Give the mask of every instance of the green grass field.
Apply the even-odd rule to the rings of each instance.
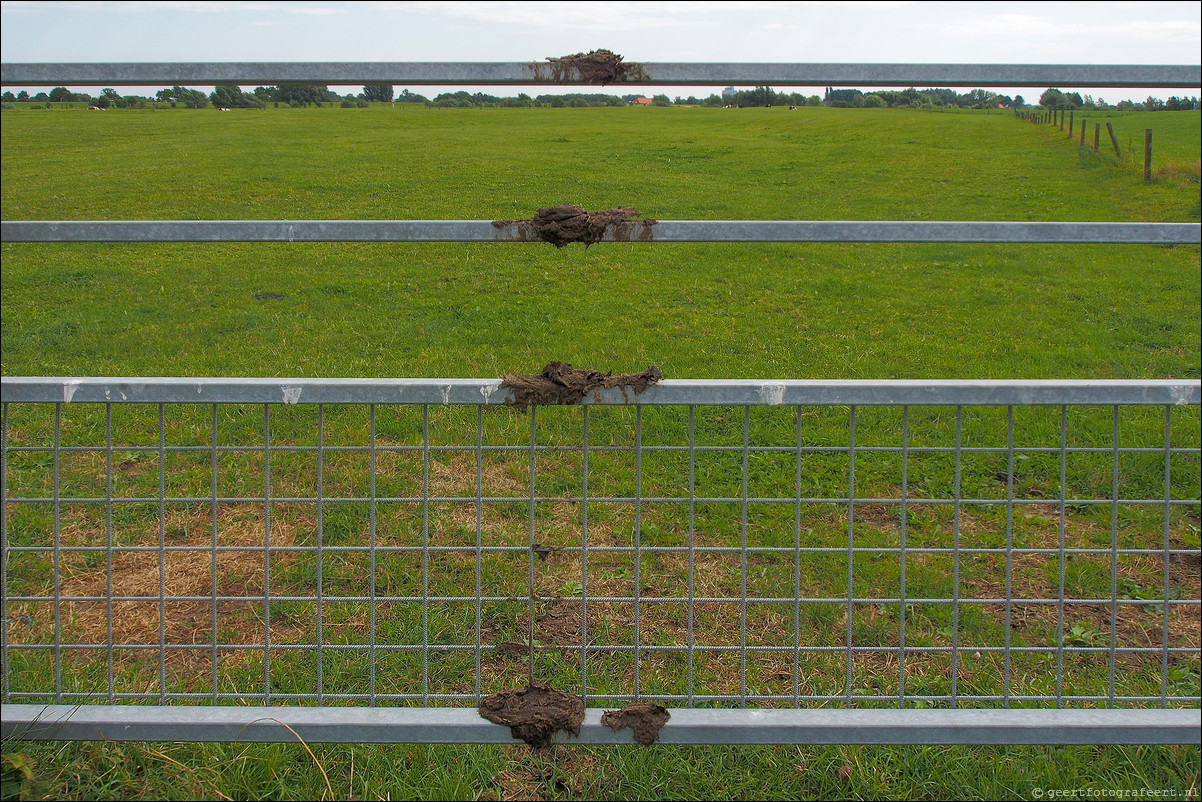
[[[536,371],[552,359],[619,372],[658,364],[669,378],[1181,377],[1199,375],[1197,248],[947,245],[629,244],[564,249],[518,244],[142,245],[5,246],[3,372],[7,375],[489,376]],[[308,109],[237,113],[6,113],[3,131],[3,194],[5,219],[513,219],[565,201],[593,209],[628,204],[657,219],[1197,220],[1197,192],[1164,182],[1147,186],[1123,172],[1083,163],[1074,145],[1004,114],[798,109],[379,110]],[[1197,131],[1197,113],[1162,113],[1163,120]],[[286,295],[284,302],[255,301],[261,292]]]
[[[659,365],[667,378],[1197,378],[1202,370],[1202,277],[1197,246],[603,244],[557,250],[546,244],[353,244],[3,245],[1,371],[4,375],[478,377],[537,372],[550,359],[617,373]],[[233,113],[5,111],[1,118],[3,219],[519,219],[549,205],[631,206],[656,219],[800,219],[1198,221],[1198,184],[1179,172],[1198,162],[1199,113],[1167,112],[1108,117],[1125,141],[1152,126],[1170,171],[1145,184],[1138,169],[1008,114],[823,109],[274,109]],[[1027,798],[1046,788],[1172,788],[1171,798],[1197,797],[1197,747],[1117,748],[558,748],[548,755],[515,748],[84,744],[20,744],[36,765],[28,796],[64,798]],[[428,480],[437,494],[473,493],[474,462],[441,456],[430,468],[398,456],[388,476],[402,490]],[[87,496],[113,473],[95,453],[63,461],[65,487]],[[327,543],[357,543],[365,528],[364,506],[349,503],[326,510]],[[643,543],[679,546],[683,531],[678,511],[646,505]],[[1097,621],[1040,621],[1023,633],[1034,644],[1055,642],[1063,629],[1085,644],[1102,635]],[[158,464],[131,451],[120,464],[121,493],[154,493]],[[1063,571],[1071,593],[1109,593],[1105,561],[1081,560]],[[10,539],[44,543],[50,510],[31,504],[9,515]],[[794,462],[762,460],[749,477],[765,495],[792,493]],[[1075,512],[1069,545],[1108,544],[1109,510]],[[486,526],[497,544],[524,544],[527,510],[498,507]],[[66,543],[86,548],[105,542],[95,507],[67,514]],[[1067,474],[1070,495],[1105,492],[1109,463],[1081,459]],[[548,560],[537,591],[571,597],[581,565],[567,558]],[[578,492],[579,456],[547,461],[541,494]],[[949,460],[931,459],[913,470],[914,487],[935,498],[952,492]],[[647,458],[644,492],[681,493],[680,460]],[[792,443],[795,419],[756,409],[752,429],[760,444]],[[742,418],[718,410],[698,416],[702,442],[737,442]],[[310,545],[313,508],[302,504],[278,507],[280,536]],[[910,591],[947,595],[947,560],[912,565]],[[596,492],[629,493],[629,467],[597,457],[591,469]],[[683,417],[674,410],[644,412],[645,442],[679,440]],[[997,545],[998,515],[982,508],[965,514],[966,545]],[[861,464],[862,492],[897,497],[897,464]],[[42,493],[46,464],[11,459],[9,493]],[[847,412],[831,409],[806,420],[808,443],[846,437]],[[738,495],[739,467],[716,459],[701,472],[707,494]],[[47,442],[48,416],[11,412],[10,444]],[[595,411],[595,442],[628,442],[632,412]],[[632,522],[602,506],[591,512],[594,542],[621,543]],[[121,410],[118,430],[131,447],[154,443],[153,414]],[[104,586],[105,562],[81,551],[69,568],[78,593]],[[205,494],[207,454],[180,463],[171,493]],[[911,621],[914,643],[945,643],[949,624],[939,611],[918,611]],[[966,467],[965,491],[998,498],[997,461],[981,460]],[[944,543],[951,519],[935,512],[911,521],[910,545]],[[1155,544],[1164,520],[1123,511],[1123,542]],[[328,410],[330,443],[363,437],[362,410]],[[459,445],[476,411],[434,411],[435,436]],[[960,620],[962,643],[998,643],[1000,622],[986,613]],[[1055,465],[1034,460],[1022,473],[1021,492],[1056,495]],[[890,644],[897,620],[886,609],[857,622],[856,639]],[[1042,507],[1018,525],[1025,544],[1054,545],[1055,523]],[[792,583],[792,566],[755,559],[752,592]],[[1160,669],[1131,664],[1120,678],[1121,692],[1159,692]],[[858,561],[856,581],[896,589],[896,568],[887,559]],[[761,510],[750,521],[752,546],[777,546],[780,510]],[[946,693],[947,666],[935,660],[916,671],[910,693]],[[1174,547],[1198,548],[1199,514],[1192,507],[1171,518]],[[887,513],[868,510],[856,533],[868,543],[894,543]],[[670,588],[688,575],[679,559],[650,559],[638,569]],[[804,529],[847,540],[837,509],[807,510]],[[1136,411],[1123,418],[1124,437],[1163,436],[1163,417]],[[858,426],[877,443],[894,444],[897,416],[865,413]],[[527,418],[504,409],[488,423],[499,443],[528,433]],[[10,593],[38,589],[47,565],[10,563]],[[421,417],[402,413],[381,424],[387,443],[413,442]],[[462,590],[472,567],[447,564],[434,573],[430,594]],[[500,459],[485,474],[498,493],[520,492],[523,473]],[[414,591],[414,566],[400,558],[380,567],[391,591]],[[679,672],[670,664],[646,669],[644,691],[680,692]],[[1198,409],[1174,412],[1174,444],[1198,447]],[[961,581],[980,592],[996,581],[997,561],[965,563]],[[578,535],[566,505],[548,504],[545,523],[566,544]],[[1019,688],[1047,693],[1050,667],[1037,660],[1019,666]],[[1109,418],[1073,418],[1076,443],[1106,442]],[[474,626],[450,605],[429,610],[432,628],[452,634]],[[219,422],[228,443],[253,438],[256,423],[233,410]],[[1157,588],[1158,564],[1125,565],[1131,594]],[[278,565],[280,582],[300,589],[312,582],[312,563],[298,559]],[[577,417],[540,411],[552,441],[573,442]],[[812,475],[810,493],[837,495],[847,460]],[[1018,573],[1029,589],[1055,587],[1057,566],[1050,559]],[[1000,418],[991,412],[965,420],[967,437],[995,443]],[[327,567],[333,590],[363,587],[364,564]],[[838,637],[838,613],[817,608],[807,633],[821,642]],[[1124,483],[1154,493],[1157,466],[1124,462]],[[1097,688],[1100,668],[1086,660],[1069,666],[1069,690]],[[948,417],[915,419],[915,438],[947,444]],[[1198,694],[1198,660],[1174,665],[1174,693]],[[450,508],[437,534],[465,545],[476,533]],[[175,443],[204,436],[206,422],[183,415],[168,422]],[[279,481],[301,489],[312,485],[313,464],[277,465]],[[715,545],[739,534],[718,510],[699,518]],[[820,565],[808,592],[838,595],[839,564]],[[278,681],[303,690],[312,666],[302,659],[279,665]],[[717,661],[697,675],[713,688],[738,691],[730,668]],[[1199,497],[1196,460],[1174,473],[1174,494]],[[299,643],[311,638],[303,605],[278,613]],[[1052,412],[1023,418],[1035,442],[1056,438]],[[313,431],[311,410],[280,418],[283,439]],[[521,616],[494,610],[497,639],[521,639]],[[249,454],[224,466],[231,486],[263,469]],[[578,666],[551,653],[539,669],[569,684]],[[352,639],[364,610],[348,606],[328,625]],[[170,525],[203,530],[206,511],[180,506]],[[995,692],[986,664],[961,679],[968,692]],[[737,595],[742,576],[717,562],[713,587]],[[329,481],[355,485],[363,465],[331,462]],[[155,511],[132,509],[128,545],[138,544]],[[1173,625],[1181,644],[1198,644],[1196,610]],[[44,666],[13,660],[18,683],[44,682]],[[177,665],[180,688],[205,691],[203,672]],[[629,666],[615,662],[601,687],[626,691]],[[135,664],[117,678],[130,689],[158,681]],[[487,676],[498,683],[520,679],[522,664],[501,662]],[[451,663],[433,690],[462,691],[462,672]],[[70,681],[93,690],[104,666],[83,665]],[[417,622],[398,613],[387,634],[412,640]],[[230,507],[222,518],[236,544],[247,511]],[[629,585],[632,566],[614,560],[604,581]],[[68,436],[95,437],[95,419],[81,412]],[[253,687],[254,664],[234,666],[227,682]],[[869,691],[895,693],[885,673],[863,673]],[[668,639],[681,624],[670,616],[647,619]],[[412,533],[412,510],[397,509],[391,527]],[[357,689],[363,668],[347,662],[338,676]],[[1180,593],[1197,595],[1197,570],[1180,580]],[[1123,624],[1152,637],[1155,621],[1137,619]],[[760,623],[769,631],[785,619],[768,607]],[[389,675],[400,689],[411,675],[403,665]],[[222,564],[223,582],[247,567]],[[77,639],[95,624],[80,612]],[[237,615],[222,639],[239,638]],[[137,614],[114,622],[136,629]]]

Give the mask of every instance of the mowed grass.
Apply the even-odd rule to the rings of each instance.
[[[3,245],[1,369],[5,375],[494,376],[536,371],[553,358],[600,370],[637,370],[656,363],[668,378],[1154,378],[1199,376],[1199,253],[1194,247],[604,244],[558,250],[543,244],[138,245]],[[1145,184],[1119,165],[1079,152],[1075,141],[1000,113],[930,113],[895,110],[677,109],[440,110],[376,108],[78,114],[5,112],[2,122],[4,219],[514,219],[565,201],[594,209],[628,204],[657,219],[1197,220],[1197,189],[1171,180]],[[1170,788],[1181,798],[1197,788],[1197,748],[751,748],[559,749],[548,755],[488,747],[319,747],[78,745],[25,745],[40,763],[32,793],[84,797],[634,798],[1029,797],[1036,788]],[[68,492],[154,495],[158,480],[153,413],[118,411],[115,466],[95,451],[62,460]],[[525,603],[485,610],[483,625],[465,605],[390,606],[379,634],[406,642],[462,643],[482,629],[490,645],[523,639]],[[540,676],[571,689],[581,667],[557,650],[580,636],[568,626],[582,563],[567,550],[538,563],[540,662]],[[589,507],[592,545],[679,547],[688,535],[679,505],[645,505],[636,529],[627,504]],[[276,505],[275,546],[309,549],[320,514],[326,545],[360,545],[369,524],[363,503]],[[751,508],[748,545],[847,544],[847,510],[817,504],[796,524],[791,506]],[[641,561],[590,556],[589,594],[681,591],[689,573],[680,555],[648,553]],[[755,554],[701,562],[693,571],[715,594],[792,594],[794,561]],[[108,576],[102,509],[79,504],[63,528],[71,593],[103,595]],[[1061,563],[1053,557],[1016,566],[1021,593],[1108,597],[1114,576],[1107,557]],[[472,496],[477,469],[472,454],[436,455],[428,467],[401,454],[388,467],[386,492]],[[907,610],[910,645],[1000,644],[1006,620],[986,606],[952,622],[944,605]],[[473,593],[471,561],[436,560],[428,572],[407,555],[380,560],[380,593]],[[984,505],[955,522],[936,508],[911,510],[908,545],[946,546],[955,528],[965,546],[998,547],[1006,522]],[[1035,615],[1016,636],[1029,645],[1106,645],[1112,625],[1087,609],[1066,621]],[[423,675],[413,664],[389,663],[378,691],[472,692],[471,656]],[[1172,667],[1120,663],[1119,693],[1197,695],[1197,659]],[[170,643],[262,637],[261,610],[248,603],[215,634],[189,609],[168,618]],[[259,592],[261,567],[222,562],[217,574],[181,563],[167,568],[191,579],[172,593]],[[548,502],[534,513],[549,547],[571,546],[581,536],[579,504]],[[489,505],[482,533],[495,546],[527,543],[530,507]],[[477,531],[473,505],[437,505],[431,531],[440,543],[471,548]],[[885,554],[856,556],[855,594],[899,592],[897,561]],[[1056,460],[1036,456],[1015,468],[1018,496],[1054,499],[1060,491]],[[649,454],[640,475],[644,494],[686,495],[683,460]],[[580,454],[540,462],[536,492],[551,498],[579,493]],[[948,455],[913,462],[909,487],[928,497],[949,497],[957,475]],[[793,494],[795,461],[753,453],[752,494]],[[739,454],[701,459],[697,487],[714,497],[740,494]],[[857,467],[858,494],[898,499],[902,482],[897,461],[862,459]],[[1016,523],[1017,546],[1056,547],[1058,512],[1052,504],[1032,506]],[[895,648],[901,610],[862,606],[853,641]],[[174,504],[166,521],[172,546],[207,543],[210,508]],[[847,560],[822,554],[805,570],[806,596],[846,595]],[[275,642],[313,642],[312,604],[272,603]],[[927,555],[909,565],[908,593],[948,597],[951,560]],[[361,595],[370,579],[361,554],[324,564],[323,593]],[[302,552],[280,553],[272,592],[314,593],[315,565]],[[963,466],[964,493],[1004,499],[1004,459],[980,458]],[[847,458],[808,459],[804,492],[835,497],[847,486]],[[699,444],[739,445],[742,412],[716,409],[697,413]],[[896,508],[857,510],[856,545],[897,545]],[[633,467],[623,456],[592,458],[592,493],[632,494]],[[805,445],[846,445],[847,410],[805,411]],[[952,676],[945,659],[911,660],[906,694],[945,696]],[[1109,509],[1072,510],[1067,546],[1108,546]],[[1109,462],[1073,458],[1064,492],[1094,498],[1110,486]],[[157,510],[118,505],[122,547],[157,543]],[[737,544],[740,522],[719,504],[698,512],[699,545]],[[1164,567],[1152,559],[1120,565],[1123,599],[1160,592]],[[1160,547],[1164,518],[1122,508],[1121,545]],[[792,445],[798,420],[756,409],[749,429],[755,445]],[[168,494],[202,497],[209,491],[207,455],[177,461]],[[253,544],[262,510],[219,507],[223,545]],[[9,518],[12,535],[43,546],[53,523],[48,505],[25,505]],[[471,445],[475,411],[432,411],[436,444]],[[802,624],[805,643],[837,643],[844,626],[834,606],[811,605]],[[366,604],[327,608],[326,638],[361,644]],[[499,459],[482,466],[489,493],[520,496],[532,481],[519,465]],[[263,464],[236,453],[222,462],[221,492],[252,494]],[[1105,662],[1070,654],[1064,692],[1094,693],[1105,684]],[[1002,565],[991,558],[961,564],[961,593],[995,596]],[[593,411],[591,442],[631,444],[632,411]],[[645,412],[643,443],[680,443],[687,421],[679,410]],[[304,656],[272,663],[277,692],[312,692],[314,664]],[[595,692],[629,693],[631,661],[589,658]],[[684,693],[681,664],[651,660],[642,665],[642,693]],[[916,444],[951,444],[953,411],[929,410],[911,420]],[[1057,666],[1039,655],[1016,665],[1016,689],[1052,694]],[[589,605],[589,631],[611,643],[630,637],[622,606]],[[47,477],[44,453],[11,462],[10,493],[36,495]],[[489,562],[489,593],[524,595],[525,558]],[[1163,442],[1163,414],[1123,413],[1123,445]],[[546,442],[579,445],[579,410],[541,410]],[[675,643],[684,625],[671,608],[643,611],[644,643]],[[253,442],[263,414],[226,409],[218,424],[223,444]],[[898,416],[861,411],[856,442],[897,445]],[[327,443],[363,443],[363,411],[328,409]],[[963,658],[960,693],[999,693],[997,664]],[[753,693],[794,693],[793,666],[752,663]],[[380,417],[384,445],[420,443],[422,420],[411,411]],[[207,693],[208,664],[170,652],[173,688]],[[311,494],[316,464],[301,457],[272,464],[284,491]],[[793,612],[767,605],[752,610],[751,631],[792,641]],[[363,690],[368,669],[354,658],[325,663],[326,689]],[[1164,492],[1153,461],[1123,458],[1122,485],[1136,493]],[[315,430],[312,410],[298,409],[273,423],[277,443],[309,443]],[[1023,445],[1056,446],[1058,414],[1019,414]],[[897,693],[896,668],[856,664],[855,694]],[[739,694],[738,663],[714,659],[696,672],[709,691]],[[844,665],[813,661],[800,693],[840,694]],[[22,412],[10,417],[10,444],[47,442],[50,418]],[[1105,445],[1111,420],[1073,411],[1072,445]],[[965,421],[966,442],[1004,445],[1003,418],[989,412]],[[117,642],[136,643],[140,624],[157,604],[125,603],[114,620]],[[503,409],[486,418],[491,443],[524,436],[529,419]],[[226,688],[262,689],[262,662],[224,661]],[[415,508],[398,505],[380,528],[398,543],[416,544]],[[331,490],[362,488],[363,463],[333,459],[325,468]],[[118,663],[118,689],[156,692],[156,667]],[[526,672],[520,658],[487,658],[485,684],[520,684]],[[105,692],[103,659],[64,673],[72,689]],[[1197,509],[1171,516],[1172,546],[1197,548]],[[168,419],[171,443],[205,442],[207,420]],[[1174,463],[1174,497],[1198,498],[1197,461]],[[1195,408],[1174,411],[1173,444],[1198,447]],[[102,421],[83,413],[67,421],[66,439],[94,445]],[[739,626],[720,604],[700,617],[713,644]],[[1156,618],[1133,614],[1118,622],[1122,638],[1155,637]],[[10,592],[36,589],[51,566],[31,561],[10,582]],[[1154,121],[1198,138],[1198,113],[1156,113]],[[131,583],[158,570],[119,550],[114,564]],[[1169,622],[1174,643],[1197,644],[1196,612]],[[78,608],[72,638],[104,638],[103,625]],[[1174,593],[1197,596],[1197,569],[1173,573]],[[45,660],[14,676],[27,686],[48,681]]]

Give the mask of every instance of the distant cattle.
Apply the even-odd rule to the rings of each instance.
[[[101,107],[93,106],[89,107],[89,110],[100,111],[104,111],[105,109]]]

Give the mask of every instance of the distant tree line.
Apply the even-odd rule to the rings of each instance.
[[[870,108],[941,108],[945,107],[982,109],[987,108],[1018,108],[1026,105],[1022,95],[1013,97],[981,89],[974,89],[966,93],[958,93],[954,89],[944,88],[919,89],[912,87],[901,90],[876,90],[866,93],[856,89],[836,89],[827,86],[822,104],[833,107]]]
[[[757,86],[753,89],[726,93],[722,95],[712,94],[703,100],[691,96],[684,99],[676,98],[675,105],[727,106],[728,105],[745,107],[762,106],[789,106],[820,105],[821,101],[816,95],[808,97],[799,93],[791,93],[777,92],[766,86]]]
[[[575,107],[626,106],[626,101],[614,95],[600,94],[571,93],[560,95],[539,95],[534,97],[522,92],[516,97],[501,97],[481,92],[471,93],[463,91],[438,94],[432,101],[418,95],[401,96],[400,101],[423,102],[430,107],[453,108],[488,107]]]
[[[56,87],[49,92],[39,92],[32,96],[26,91],[22,90],[15,95],[10,91],[4,92],[0,99],[5,103],[32,103],[37,104],[60,103],[86,103],[91,106],[106,108],[112,106],[123,108],[141,108],[151,101],[147,98],[133,95],[123,96],[111,88],[104,89],[99,95],[94,97],[86,93],[74,93],[64,87]]]
[[[1089,95],[1083,96],[1076,92],[1064,92],[1055,88],[1049,88],[1042,93],[1039,99],[1039,107],[1055,110],[1116,110],[1165,111],[1196,110],[1198,106],[1198,98],[1173,96],[1166,100],[1150,97],[1141,102],[1123,100],[1112,106],[1100,97],[1096,99]]]
[[[30,96],[27,91],[5,91],[0,99],[6,103],[83,103],[101,108],[143,108],[161,103],[195,109],[207,107],[257,109],[273,106],[307,107],[339,104],[343,107],[365,107],[372,103],[420,103],[430,107],[579,107],[624,106],[642,95],[615,95],[595,93],[542,94],[533,97],[523,92],[516,97],[502,97],[481,92],[460,91],[440,94],[431,100],[406,88],[397,96],[391,84],[379,83],[364,85],[361,93],[340,95],[321,84],[289,83],[276,86],[258,86],[248,93],[236,84],[219,84],[207,95],[202,91],[179,86],[160,90],[152,98],[121,94],[109,87],[96,96],[73,92],[62,86]],[[825,106],[851,108],[1027,108],[1023,95],[1012,97],[977,88],[963,94],[951,89],[862,90],[826,88],[824,96],[779,92],[765,85],[751,89],[710,95],[706,98],[654,95],[651,105],[734,106]],[[1038,106],[1049,109],[1176,111],[1198,109],[1197,97],[1148,98],[1142,102],[1124,100],[1112,106],[1102,99],[1050,87],[1040,95]]]
[[[240,86],[233,84],[219,84],[207,95],[199,90],[178,86],[157,91],[153,98],[131,95],[122,96],[112,88],[104,88],[97,97],[84,93],[75,93],[64,87],[56,87],[48,93],[40,92],[32,96],[23,90],[14,95],[11,91],[4,92],[0,99],[5,103],[82,103],[101,108],[141,108],[158,103],[195,109],[201,109],[211,105],[218,108],[264,108],[269,104],[301,107],[339,103],[365,107],[369,102],[393,102],[393,86],[386,84],[372,84],[363,87],[363,91],[357,95],[340,95],[323,85],[296,83],[277,86],[257,87],[251,92],[244,92]],[[412,100],[407,89],[403,100]],[[425,98],[414,95],[424,102]]]

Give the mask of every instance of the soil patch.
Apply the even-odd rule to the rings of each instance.
[[[480,715],[491,722],[510,727],[512,735],[537,748],[549,747],[552,735],[558,730],[563,729],[578,737],[585,713],[583,698],[540,684],[532,684],[523,690],[509,689],[484,698],[479,708]]]
[[[629,727],[633,730],[635,740],[642,745],[650,745],[658,739],[658,732],[671,716],[666,709],[656,703],[642,702],[614,711],[608,711],[602,715],[601,723],[614,731]]]
[[[542,81],[549,80],[559,83],[575,83],[575,82],[608,84],[650,80],[644,65],[637,63],[625,63],[622,56],[605,49],[599,49],[584,53],[580,53],[559,57],[548,57],[546,65],[537,62],[530,64],[536,80]]]
[[[589,753],[571,748],[559,749],[554,745],[544,750],[530,750],[515,746],[503,746],[501,750],[508,767],[493,778],[499,787],[497,796],[482,795],[481,800],[492,799],[537,802],[552,799],[599,799],[597,791],[597,758]]]
[[[212,637],[212,603],[175,600],[180,597],[207,597],[216,590],[217,595],[243,597],[247,600],[218,602],[219,626],[227,628],[221,639],[229,643],[256,643],[264,638],[263,621],[253,613],[253,605],[264,597],[264,523],[261,510],[248,504],[222,507],[217,524],[220,540],[215,557],[212,549],[211,512],[200,506],[168,514],[163,527],[170,546],[161,556],[157,551],[136,551],[117,548],[113,550],[111,575],[104,564],[89,569],[83,566],[61,581],[62,596],[104,598],[110,595],[138,600],[114,602],[100,601],[63,602],[70,637],[84,643],[104,643],[111,635],[114,644],[158,645],[162,625],[164,645],[201,643]],[[306,517],[295,524],[272,519],[272,548],[295,546],[298,530],[316,526]],[[272,558],[275,572],[296,563],[296,552],[284,552]],[[152,531],[138,546],[156,545],[157,533]],[[87,542],[99,542],[100,534],[76,536]]]
[[[563,405],[580,404],[587,394],[598,388],[620,388],[625,396],[628,390],[638,395],[662,378],[662,372],[654,365],[639,373],[614,375],[586,369],[575,369],[568,363],[553,361],[546,365],[541,373],[536,375],[504,375],[500,387],[511,390],[513,397],[508,403],[525,411],[529,405]]]
[[[512,227],[505,237],[523,241],[546,241],[560,248],[572,242],[582,243],[587,247],[608,237],[617,242],[650,241],[653,237],[652,228],[658,221],[649,218],[643,219],[640,212],[630,207],[619,207],[591,212],[573,204],[562,204],[552,207],[540,208],[534,217],[527,219],[494,221],[493,226],[500,232]]]
[[[1202,572],[1202,556],[1197,553],[1178,553],[1170,554],[1169,560],[1171,578],[1183,582],[1191,578],[1197,579]],[[1174,544],[1173,549],[1183,548]]]
[[[219,541],[215,559],[212,547],[212,513],[206,504],[168,510],[163,524],[166,550],[136,550],[159,545],[159,523],[151,518],[140,532],[135,523],[121,534],[130,542],[114,547],[110,558],[88,560],[82,552],[64,552],[61,563],[59,622],[63,641],[76,644],[155,647],[122,651],[113,675],[144,689],[142,677],[157,669],[160,654],[181,690],[195,690],[209,681],[212,652],[188,647],[217,641],[221,667],[239,665],[252,657],[252,650],[230,648],[263,643],[267,634],[275,643],[303,643],[312,637],[307,620],[273,614],[269,634],[262,617],[264,594],[264,524],[261,509],[249,504],[222,504],[217,523]],[[45,643],[56,618],[52,603],[11,604],[9,637],[12,643]],[[295,521],[272,518],[271,534],[272,570],[286,572],[296,564],[299,554],[292,550],[301,534],[317,527],[313,520],[301,514]],[[102,521],[64,521],[61,541],[72,546],[89,546],[107,542]],[[75,665],[92,667],[104,660],[105,650],[74,651]],[[213,602],[189,600],[209,597],[214,591],[214,566],[216,570],[216,595],[230,598],[216,603],[216,620]],[[48,577],[39,595],[53,596],[52,577]]]

